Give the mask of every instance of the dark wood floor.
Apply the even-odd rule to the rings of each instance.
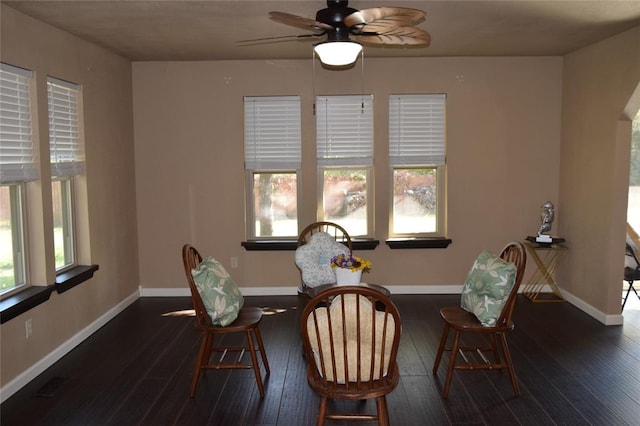
[[[207,372],[201,381],[194,400],[187,396],[199,341],[190,317],[182,315],[164,315],[190,309],[190,298],[142,298],[0,406],[2,426],[27,425],[313,425],[317,413],[318,399],[307,386],[299,336],[298,316],[305,299],[295,296],[245,297],[246,305],[264,307],[266,312],[261,327],[271,368],[264,399],[260,400],[251,371]],[[445,400],[440,397],[444,365],[438,377],[430,373],[442,326],[438,313],[439,307],[458,303],[459,295],[393,295],[404,320],[399,360],[402,376],[397,389],[387,397],[391,420],[394,425],[611,425],[640,424],[640,311],[631,306],[625,313],[626,325],[606,327],[567,303],[534,304],[520,296],[515,311],[516,330],[508,336],[522,392],[522,397],[513,397],[508,376],[505,372],[457,372],[449,398]],[[373,404],[366,403],[364,409],[374,408]],[[337,407],[349,406],[341,401]]]

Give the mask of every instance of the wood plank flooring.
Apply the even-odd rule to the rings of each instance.
[[[1,426],[49,425],[266,425],[299,426],[315,424],[319,399],[307,386],[299,334],[299,315],[306,299],[298,296],[245,297],[246,306],[261,306],[265,312],[261,327],[272,374],[265,380],[266,396],[260,399],[252,370],[216,371],[206,372],[200,381],[194,400],[187,397],[200,337],[193,327],[193,318],[179,313],[190,308],[190,298],[141,298],[105,326],[0,406]],[[391,423],[398,425],[639,425],[640,415],[640,303],[630,300],[625,311],[625,325],[606,327],[567,303],[535,304],[520,296],[514,314],[516,329],[508,338],[522,393],[521,397],[513,397],[508,374],[496,371],[455,373],[449,399],[440,398],[446,362],[442,364],[438,375],[434,376],[431,371],[442,327],[438,311],[441,306],[458,304],[459,295],[391,295],[401,312],[403,327],[399,360],[402,376],[398,388],[388,396]],[[331,404],[330,409],[374,410],[374,404],[337,401]]]

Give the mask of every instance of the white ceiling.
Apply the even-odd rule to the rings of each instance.
[[[285,1],[215,0],[206,1],[168,0],[143,1],[125,0],[92,0],[74,1],[24,0],[15,1],[1,0],[7,5],[37,19],[96,43],[135,61],[174,60],[298,59],[311,57],[313,40],[304,39],[256,43],[238,43],[246,39],[304,34],[309,32],[269,20],[268,11],[280,11],[314,19],[317,10],[327,6],[324,0]],[[365,47],[365,57],[438,56],[517,56],[562,55],[640,25],[640,1],[629,0],[613,1],[540,1],[481,1],[380,0],[376,1],[350,1],[349,6],[358,9],[385,6],[411,7],[428,12],[425,21],[417,25],[432,35],[431,46],[424,48]]]

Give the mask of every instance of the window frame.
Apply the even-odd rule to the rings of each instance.
[[[390,176],[391,182],[390,189],[389,234],[389,238],[446,238],[446,222],[442,223],[446,218],[446,202],[444,202],[446,195],[446,190],[445,165],[396,165],[390,167]],[[394,232],[394,187],[393,178],[396,170],[404,170],[407,169],[435,169],[436,183],[436,215],[435,219],[436,227],[435,231],[431,232],[422,232],[408,233]]]
[[[27,236],[25,198],[26,187],[25,183],[1,184],[1,186],[9,189],[9,206],[11,217],[12,263],[13,268],[14,284],[12,287],[5,289],[0,289],[0,297],[5,298],[29,287],[30,286],[27,250],[28,234]]]
[[[426,238],[446,238],[447,227],[446,202],[446,170],[446,120],[447,98],[446,94],[393,94],[389,96],[389,167],[390,171],[389,212],[389,239]],[[395,199],[394,186],[395,171],[401,169],[435,169],[436,195],[436,202],[435,217],[436,229],[432,232],[394,232],[394,203]],[[432,116],[427,113],[427,117],[411,117],[404,119],[399,115],[402,113],[393,114],[391,109],[399,107],[392,104],[396,100],[406,100],[418,102],[441,102],[442,116],[436,113]],[[403,141],[402,131],[409,133],[418,133],[418,138],[426,140],[434,139],[416,150],[415,136],[411,135]],[[430,125],[443,127],[433,132],[432,136]],[[425,108],[423,103],[418,107]],[[421,109],[420,114],[426,112]],[[393,120],[398,117],[397,123]],[[418,123],[417,128],[412,128]],[[393,151],[398,155],[393,155]]]
[[[245,205],[246,238],[251,241],[270,241],[289,240],[297,238],[300,221],[300,202],[302,198],[301,179],[302,171],[301,134],[301,97],[297,95],[286,96],[245,96],[243,100],[244,104],[244,158],[246,196]],[[269,236],[257,235],[256,226],[255,183],[254,177],[257,174],[284,174],[295,175],[296,185],[296,223],[291,235]]]
[[[315,99],[316,123],[316,138],[317,184],[316,214],[317,220],[322,221],[328,220],[344,226],[352,237],[367,239],[373,238],[375,232],[374,213],[375,202],[374,197],[374,133],[373,118],[374,96],[370,94],[358,95],[318,95]],[[324,180],[325,172],[332,170],[338,170],[347,171],[365,169],[366,181],[366,222],[364,234],[356,232],[341,219],[327,217],[325,209],[325,191]],[[361,118],[356,115],[350,116],[349,111],[354,108],[361,108]],[[331,120],[336,120],[336,126],[331,126]],[[339,111],[332,113],[332,109]]]
[[[47,75],[47,95],[49,142],[52,194],[54,183],[60,182],[62,233],[62,250],[65,264],[57,265],[54,258],[56,274],[64,273],[78,265],[76,215],[77,208],[76,185],[76,176],[82,175],[85,169],[84,148],[84,140],[82,132],[83,115],[82,110],[82,89],[80,85]],[[60,249],[56,246],[55,232],[56,228],[54,223],[54,254]],[[55,207],[52,200],[52,212]]]
[[[0,79],[2,83],[0,89],[4,99],[0,107],[0,139],[4,139],[7,143],[4,147],[0,146],[2,153],[0,160],[0,186],[8,188],[9,210],[11,217],[11,255],[14,281],[14,285],[6,289],[0,289],[0,299],[5,299],[31,286],[29,263],[27,184],[38,179],[38,173],[35,161],[37,147],[35,143],[34,116],[34,108],[35,84],[33,71],[0,62]]]
[[[76,203],[75,192],[75,177],[56,177],[52,179],[52,187],[56,182],[60,182],[60,206],[62,235],[63,243],[62,248],[64,261],[65,263],[61,265],[55,265],[56,273],[61,273],[77,266],[77,248],[75,210]],[[57,254],[58,249],[55,245],[55,222],[54,224],[54,250]],[[56,207],[52,202],[52,208]]]

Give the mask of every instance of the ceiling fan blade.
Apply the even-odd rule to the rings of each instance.
[[[430,35],[426,32],[418,28],[412,27],[397,27],[384,33],[372,32],[364,32],[351,35],[351,39],[366,45],[378,46],[379,45],[394,45],[419,46],[424,47],[430,45]]]
[[[330,25],[310,19],[287,13],[274,11],[275,12],[269,12],[271,19],[284,24],[289,25],[308,30],[319,31],[333,30],[333,27]]]
[[[280,36],[268,37],[249,39],[235,41],[238,43],[246,43],[259,42],[275,40],[289,39],[298,38],[302,38],[319,37],[325,34],[304,34],[300,35],[290,35]]]
[[[359,28],[365,25],[375,23],[380,25],[384,25],[388,27],[397,27],[407,25],[414,25],[422,21],[426,15],[426,12],[416,9],[397,7],[377,7],[379,8],[364,9],[349,15],[343,21],[348,28]]]

